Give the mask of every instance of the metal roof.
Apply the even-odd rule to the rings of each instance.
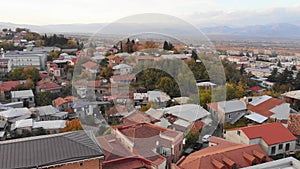
[[[273,97],[266,95],[264,95],[259,97],[252,99],[254,100],[249,103],[250,104],[254,106],[256,106],[272,98]]]
[[[244,116],[249,119],[259,123],[263,123],[264,121],[268,119],[268,118],[259,114],[255,113],[252,114]]]
[[[165,113],[171,114],[187,121],[192,122],[201,118],[208,116],[210,113],[202,107],[200,105],[194,104],[181,104],[183,105],[178,105],[162,109],[158,109],[161,110]]]
[[[33,128],[37,128],[50,129],[63,129],[66,125],[66,121],[64,120],[52,120],[50,121],[43,121],[35,122],[33,126]]]
[[[11,97],[13,98],[17,98],[30,97],[34,97],[34,95],[32,91],[33,90],[23,90],[19,91],[11,91]]]
[[[219,107],[221,107],[224,111],[225,113],[229,113],[239,111],[246,110],[247,108],[246,103],[240,100],[232,100],[228,101],[218,102]]]
[[[0,116],[2,116],[8,118],[12,118],[22,116],[26,114],[31,114],[31,113],[28,108],[14,108],[16,109],[11,109],[4,111],[0,112]]]
[[[17,169],[26,168],[34,168],[59,165],[70,162],[94,158],[100,158],[104,156],[103,152],[95,140],[94,136],[87,132],[82,130],[80,131],[71,132],[56,134],[48,135],[31,137],[11,140],[5,141],[0,142],[0,157],[1,161],[0,166],[1,169],[9,169],[13,168]]]

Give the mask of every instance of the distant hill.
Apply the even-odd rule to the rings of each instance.
[[[201,28],[201,29],[205,34],[212,35],[232,35],[236,36],[257,37],[272,37],[293,38],[300,38],[300,26],[295,25],[286,23],[277,23],[279,24],[259,25],[254,25],[242,27],[234,28],[235,27],[221,26],[213,27]]]
[[[292,24],[286,23],[280,23],[276,24],[260,25],[255,25],[239,27],[220,26],[199,28],[204,34],[209,35],[222,35],[231,36],[252,37],[287,38],[300,38],[300,26]],[[32,31],[36,31],[42,33],[95,33],[101,29],[101,28],[105,28],[105,23],[79,24],[67,24],[47,25],[37,26],[39,25],[16,24],[12,23],[0,22],[0,28],[9,28],[14,29],[18,27],[23,27],[31,29]],[[192,29],[190,29],[184,25],[174,25],[170,26],[162,23],[156,24],[148,24],[140,25],[142,24],[122,23],[118,23],[112,27],[103,31],[104,32],[113,34],[128,33],[128,34],[140,31],[145,29],[148,31],[152,31],[154,32],[158,30],[164,33],[168,34],[169,33],[173,34],[194,35],[197,33]]]

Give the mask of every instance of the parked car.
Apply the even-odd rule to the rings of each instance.
[[[205,143],[209,141],[209,139],[213,136],[209,135],[204,135],[202,139],[203,142]]]

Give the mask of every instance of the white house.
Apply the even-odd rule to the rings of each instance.
[[[32,91],[33,90],[22,90],[18,91],[11,91],[11,101],[14,102],[20,102],[20,101],[24,103],[24,107],[34,107],[35,105],[34,99],[34,95]]]
[[[114,71],[114,75],[126,75],[131,73],[133,69],[132,66],[125,64],[120,64],[118,65],[112,67],[114,68],[112,68]]]
[[[280,154],[287,154],[294,151],[296,147],[296,142],[297,138],[285,127],[279,122],[275,122],[277,123],[269,123],[258,125],[250,126],[228,130],[227,130],[225,135],[226,139],[230,140],[237,143],[246,144],[259,144],[266,154],[270,156],[274,156]]]

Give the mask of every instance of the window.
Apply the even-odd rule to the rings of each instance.
[[[275,154],[276,151],[276,147],[274,146],[272,147],[271,148],[271,154]]]
[[[228,118],[231,119],[231,114],[228,114]]]
[[[288,151],[290,150],[290,144],[288,142],[285,146],[285,150]]]
[[[283,147],[283,144],[279,144],[279,149],[280,151]]]
[[[240,131],[238,130],[237,130],[237,135],[241,136],[240,135]]]
[[[80,162],[80,166],[83,166],[83,162]]]

